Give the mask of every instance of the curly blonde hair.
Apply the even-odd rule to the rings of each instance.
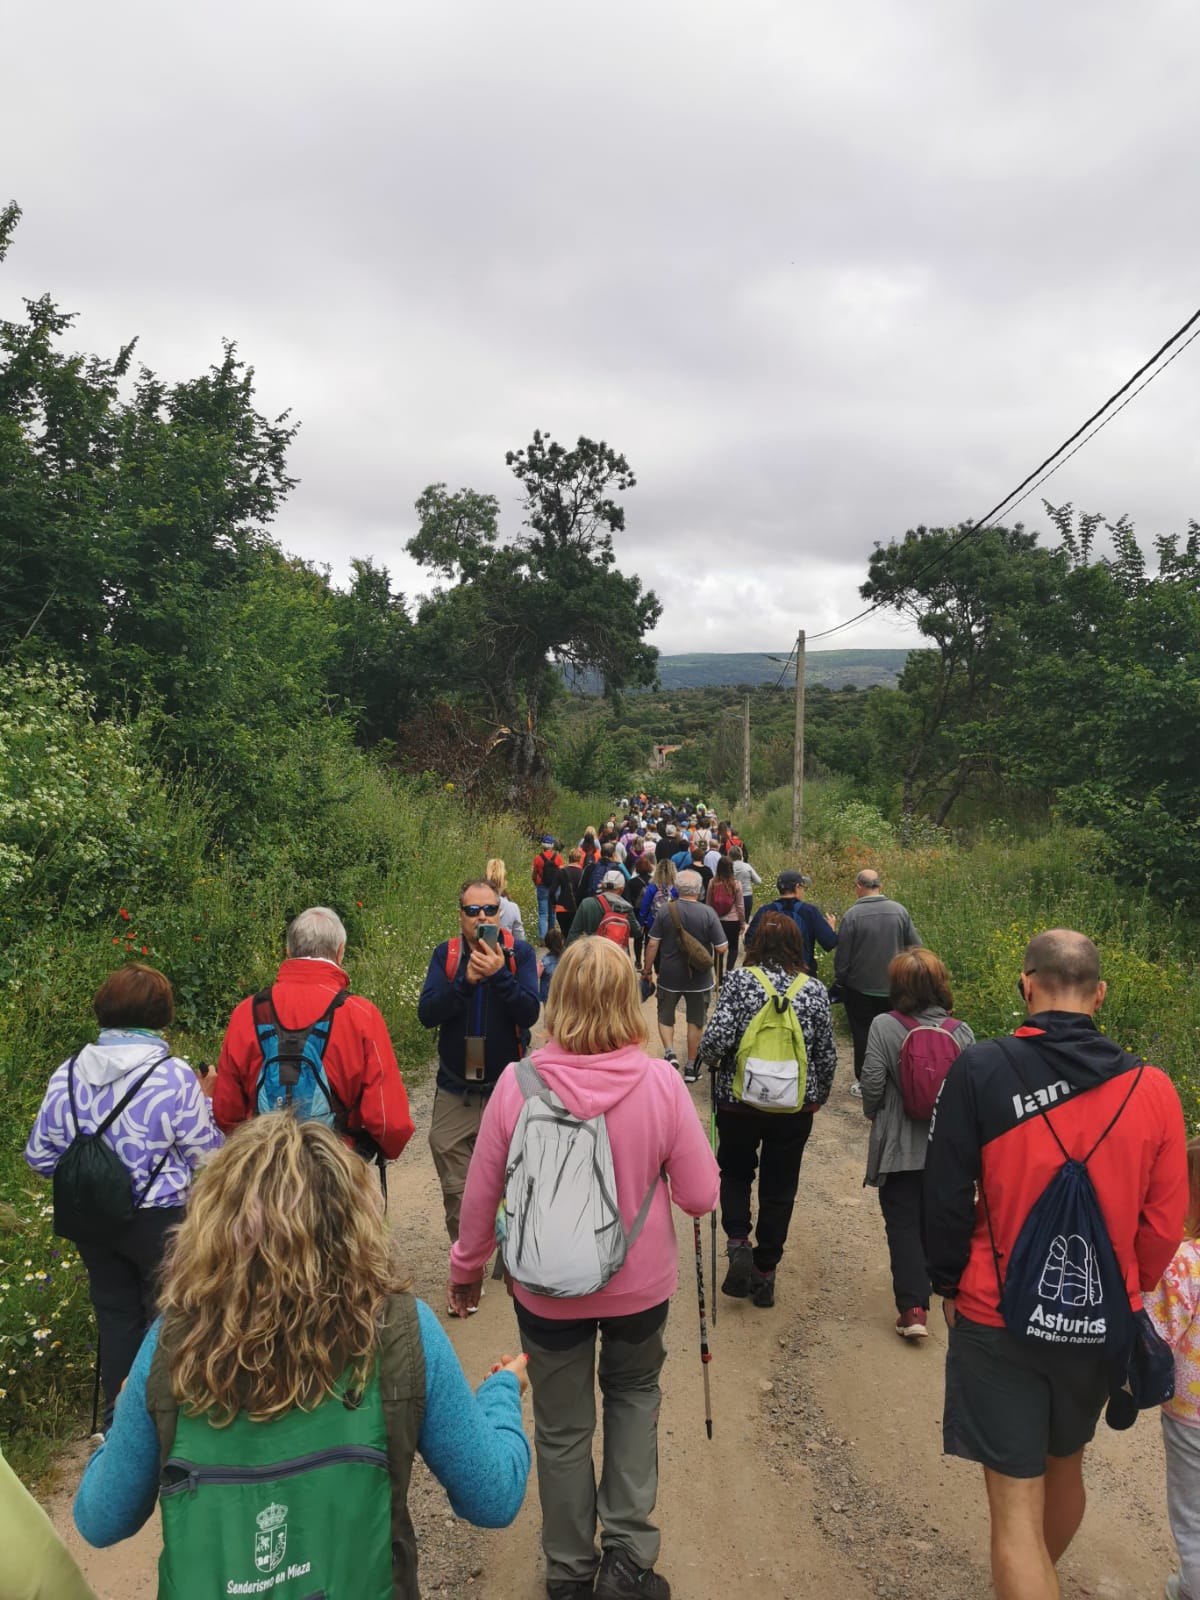
[[[387,1298],[407,1286],[394,1257],[377,1180],[370,1167],[325,1126],[281,1111],[260,1116],[243,1125],[195,1176],[186,1215],[169,1248],[159,1300],[173,1393],[190,1415],[206,1415],[215,1426],[225,1426],[241,1411],[262,1422],[297,1408],[313,1410],[349,1370],[352,1387],[367,1379]]]

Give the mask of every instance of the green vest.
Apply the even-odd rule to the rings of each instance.
[[[169,1384],[169,1354],[160,1335],[147,1384],[147,1406],[158,1433],[162,1472],[160,1484],[163,1548],[159,1566],[159,1600],[211,1600],[215,1597],[268,1595],[279,1600],[419,1600],[416,1539],[406,1500],[424,1410],[425,1368],[415,1299],[405,1292],[387,1301],[377,1365],[360,1396],[348,1395],[343,1382],[311,1411],[297,1409],[268,1422],[255,1422],[242,1412],[225,1428],[181,1412]]]

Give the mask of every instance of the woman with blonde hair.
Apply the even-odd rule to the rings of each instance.
[[[616,1201],[629,1244],[624,1262],[598,1291],[572,1296],[537,1293],[515,1278],[514,1303],[534,1393],[534,1420],[549,1600],[634,1596],[667,1600],[670,1585],[654,1570],[661,1539],[651,1519],[657,1492],[657,1423],[668,1303],[677,1283],[678,1254],[670,1202],[694,1217],[713,1209],[717,1196],[717,1166],[682,1082],[667,1062],[649,1057],[634,968],[622,948],[595,937],[568,946],[557,967],[544,1014],[550,1037],[530,1058],[539,1079],[571,1116],[586,1124],[603,1117],[611,1152]],[[496,1085],[485,1112],[463,1196],[459,1238],[451,1251],[449,1299],[461,1317],[478,1302],[484,1265],[495,1247],[493,1225],[505,1187],[510,1145],[526,1099],[516,1066],[509,1066]],[[603,1465],[598,1489],[592,1467],[597,1329],[600,1335],[598,1374],[604,1402]],[[599,1570],[594,1546],[597,1518],[603,1526]]]
[[[516,939],[524,940],[525,936],[520,908],[516,903],[507,896],[507,875],[506,864],[502,858],[490,858],[487,863],[485,877],[496,891],[500,902],[499,926],[507,931]]]
[[[896,1332],[907,1340],[920,1340],[927,1336],[927,1317],[931,1287],[926,1266],[924,1235],[924,1171],[930,1122],[909,1115],[901,1088],[901,1057],[911,1036],[910,1051],[917,1045],[914,1029],[937,1029],[948,1034],[959,1052],[975,1041],[971,1027],[950,1016],[953,1000],[947,970],[938,956],[924,947],[911,947],[895,956],[888,967],[890,1010],[873,1019],[866,1046],[861,1083],[863,1112],[871,1121],[865,1185],[877,1187],[886,1230],[897,1313]],[[937,1046],[947,1060],[952,1046]]]
[[[160,1296],[162,1314],[147,1333],[117,1406],[112,1433],[88,1464],[75,1504],[76,1523],[87,1541],[105,1547],[135,1533],[161,1502],[164,1546],[160,1562],[160,1594],[177,1597],[259,1592],[265,1575],[280,1571],[276,1591],[290,1600],[322,1592],[372,1600],[417,1600],[417,1545],[406,1502],[413,1456],[419,1452],[447,1491],[456,1514],[480,1526],[507,1526],[521,1507],[530,1454],[520,1423],[525,1358],[506,1358],[472,1395],[451,1346],[430,1309],[408,1292],[393,1254],[379,1189],[368,1167],[325,1126],[279,1111],[244,1124],[199,1172],[184,1222],[171,1243]]]

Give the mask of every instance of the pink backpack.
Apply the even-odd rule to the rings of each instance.
[[[905,1113],[914,1120],[927,1121],[931,1119],[941,1085],[962,1048],[955,1035],[962,1024],[959,1019],[948,1017],[938,1024],[924,1024],[893,1009],[887,1014],[903,1025],[907,1032],[902,1046],[899,1065],[899,1082]]]

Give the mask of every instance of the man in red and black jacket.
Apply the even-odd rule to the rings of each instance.
[[[385,1022],[377,1007],[361,996],[350,994],[335,1010],[322,1062],[331,1088],[346,1111],[346,1138],[364,1153],[396,1159],[414,1132],[407,1096]],[[286,1029],[304,1029],[321,1018],[337,995],[348,988],[349,979],[342,967],[346,940],[345,928],[334,911],[318,906],[300,913],[286,929],[286,957],[269,992],[279,1025]],[[218,1125],[226,1134],[254,1115],[263,1056],[255,1022],[253,996],[235,1008],[221,1050],[211,1108]]]
[[[1096,945],[1082,934],[1060,928],[1038,935],[1028,945],[1018,985],[1029,1016],[1003,1048],[994,1040],[973,1044],[955,1061],[943,1085],[933,1118],[925,1168],[926,1242],[931,1283],[942,1298],[950,1333],[944,1424],[944,1451],[983,1464],[991,1517],[993,1582],[1000,1600],[1056,1600],[1060,1592],[1054,1568],[1080,1524],[1085,1502],[1081,1461],[1108,1395],[1109,1357],[1080,1347],[1039,1347],[1017,1340],[1006,1329],[998,1306],[1005,1269],[1027,1216],[1064,1163],[1055,1135],[1070,1156],[1086,1163],[1132,1306],[1140,1309],[1140,1292],[1154,1288],[1180,1242],[1188,1198],[1186,1135],[1179,1097],[1165,1073],[1147,1066],[1134,1085],[1139,1062],[1098,1030],[1093,1018],[1105,995]]]

